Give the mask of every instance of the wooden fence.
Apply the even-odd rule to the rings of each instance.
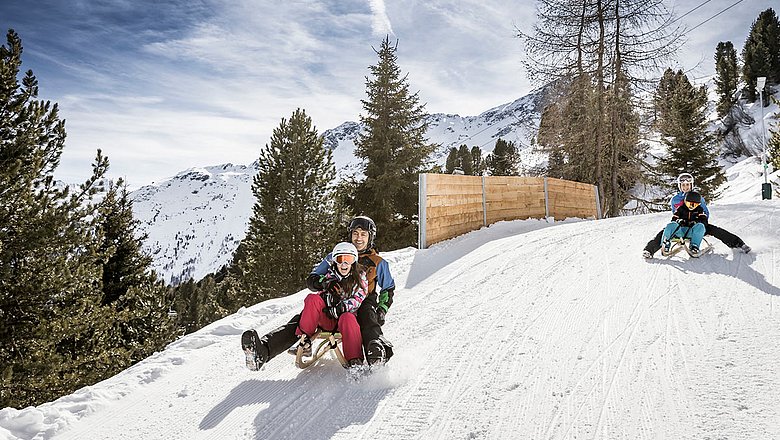
[[[553,178],[501,176],[474,176],[443,174],[419,174],[419,246],[422,250],[430,245],[503,220],[552,217],[562,219],[569,217],[590,218],[601,218],[597,186]]]

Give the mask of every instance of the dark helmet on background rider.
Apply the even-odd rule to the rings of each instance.
[[[693,190],[694,180],[693,176],[689,173],[682,173],[678,176],[677,180],[677,184],[678,188],[680,191],[684,191],[682,188],[682,184],[685,183],[690,183],[691,186],[689,190]]]
[[[369,233],[369,241],[368,245],[366,249],[370,249],[374,247],[374,242],[376,235],[377,230],[374,221],[370,218],[366,216],[357,216],[352,219],[348,227],[348,232],[351,238],[353,231],[357,229],[361,229]]]
[[[688,191],[685,196],[685,202],[686,206],[690,209],[694,209],[699,206],[702,202],[702,196],[698,192],[694,191]]]

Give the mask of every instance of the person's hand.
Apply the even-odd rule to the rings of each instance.
[[[338,282],[339,281],[334,278],[333,278],[325,276],[322,280],[320,284],[321,284],[321,290],[326,292],[330,291],[332,286]]]
[[[380,307],[379,309],[378,307],[376,312],[377,318],[377,323],[381,326],[383,326],[385,322],[386,311]]]
[[[343,290],[342,286],[338,283],[334,283],[327,288],[327,292],[331,294],[336,298],[342,298]]]
[[[341,314],[346,313],[346,304],[342,302],[339,302],[333,306],[324,308],[323,311],[328,316],[333,319],[338,320]]]
[[[676,222],[677,223],[682,226],[685,226],[687,224],[687,220],[680,218],[681,219],[677,219]]]

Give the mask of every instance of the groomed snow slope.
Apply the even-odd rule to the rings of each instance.
[[[238,339],[245,328],[254,327],[262,334],[282,324],[301,308],[305,291],[242,310],[170,345],[167,349],[108,380],[37,408],[0,410],[0,437],[79,439],[484,439],[780,439],[780,274],[780,202],[773,200],[712,206],[713,222],[742,236],[755,250],[749,254],[732,251],[715,240],[715,252],[696,260],[683,257],[645,261],[640,257],[642,247],[670,218],[667,213],[593,221],[569,221],[552,225],[534,220],[500,223],[424,250],[406,249],[385,254],[399,287],[384,330],[398,353],[386,367],[358,383],[350,382],[334,359],[303,371],[294,368],[292,356],[282,354],[256,373],[245,369]]]

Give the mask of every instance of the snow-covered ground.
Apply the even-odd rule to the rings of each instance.
[[[0,410],[0,438],[69,439],[330,439],[780,439],[780,272],[780,200],[760,201],[760,177],[755,176],[756,163],[734,170],[723,201],[711,205],[713,223],[739,234],[754,250],[749,254],[733,251],[713,239],[716,251],[697,260],[681,256],[643,261],[640,249],[670,218],[666,213],[592,221],[545,222],[538,220],[502,222],[422,250],[406,249],[385,253],[398,286],[385,330],[397,353],[388,365],[358,383],[348,381],[344,370],[330,359],[307,370],[297,370],[290,355],[282,354],[256,373],[245,369],[239,343],[241,331],[252,326],[262,334],[284,323],[301,308],[305,291],[243,309],[171,344],[166,350],[105,381],[39,407]]]

